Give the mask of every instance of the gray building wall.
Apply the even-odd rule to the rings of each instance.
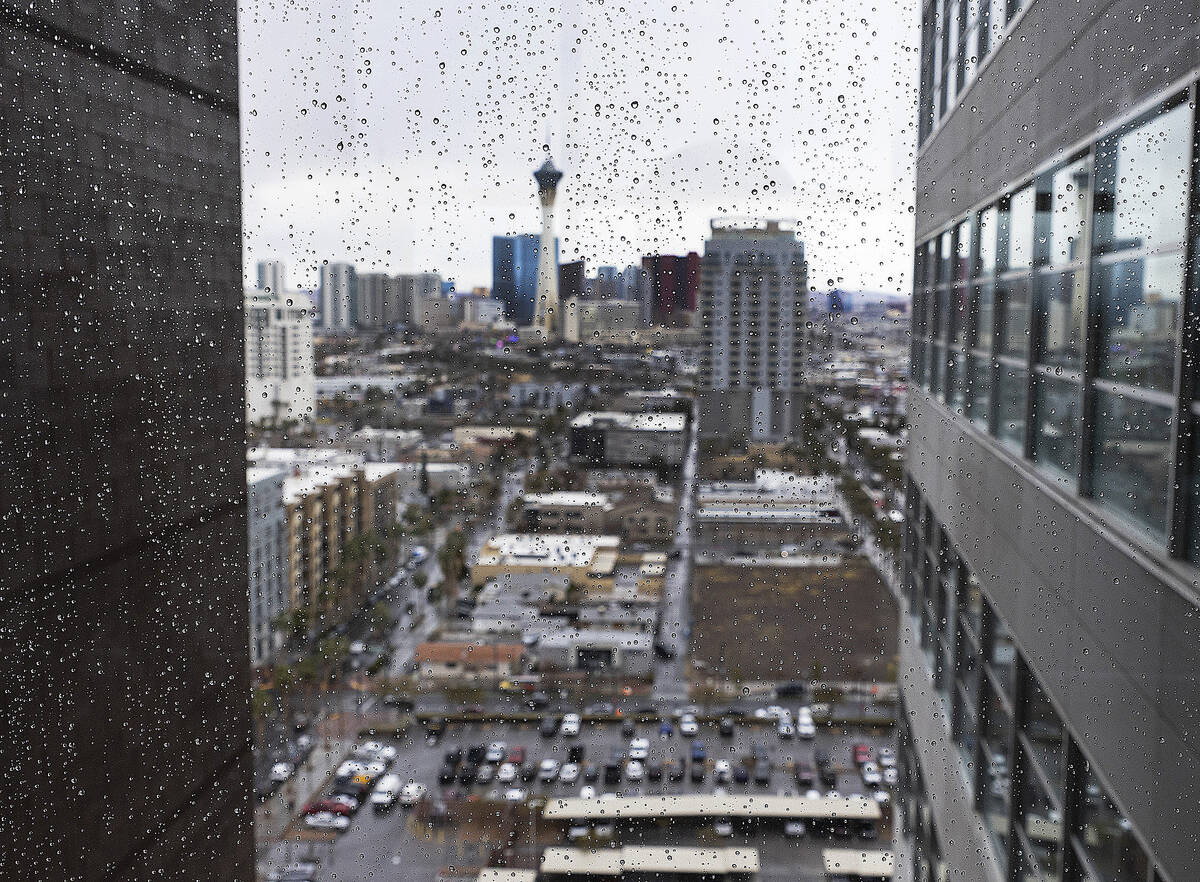
[[[243,341],[236,7],[230,0],[181,0],[175,3],[81,2],[4,5],[0,67],[0,131],[6,157],[0,167],[0,392],[6,417],[0,421],[0,516],[5,538],[2,698],[5,726],[4,867],[24,877],[61,880],[248,880],[253,878],[243,410]]]

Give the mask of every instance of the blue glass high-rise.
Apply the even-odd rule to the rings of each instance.
[[[537,292],[537,267],[539,251],[539,236],[535,234],[523,234],[515,236],[493,236],[493,262],[492,297],[503,302],[505,317],[519,326],[530,326],[534,320]],[[556,237],[555,242],[555,264],[558,260],[558,241]]]

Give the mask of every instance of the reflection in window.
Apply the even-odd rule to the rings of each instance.
[[[1169,110],[1152,116],[1137,126],[1103,141],[1097,147],[1095,214],[1097,248],[1101,253],[1128,249],[1153,248],[1184,242],[1186,227],[1187,184],[1191,137],[1190,110],[1184,102]]]
[[[1077,371],[1081,365],[1087,302],[1087,293],[1084,273],[1080,271],[1067,271],[1060,273],[1041,275],[1038,280],[1039,291],[1040,329],[1036,350],[1038,363]]]
[[[1036,677],[1026,669],[1023,679],[1026,699],[1023,731],[1033,751],[1031,758],[1038,766],[1053,789],[1048,796],[1058,805],[1063,803],[1062,776],[1064,733],[1062,723]]]
[[[985,608],[987,619],[985,657],[988,669],[997,682],[1004,696],[1010,701],[1012,700],[1016,657],[1016,650],[1011,631],[1001,617],[988,604]]]
[[[1085,768],[1078,840],[1082,852],[1106,882],[1144,882],[1148,877],[1148,858],[1133,834],[1132,826],[1109,797],[1106,790],[1089,765]]]
[[[997,267],[997,238],[999,225],[998,218],[998,210],[995,205],[979,212],[979,261],[978,276],[983,277],[991,276],[995,274]]]
[[[1023,449],[1026,418],[1027,382],[1027,371],[1005,364],[1001,364],[998,375],[996,429],[997,438],[1018,449]]]
[[[1166,391],[1173,387],[1175,343],[1182,295],[1183,267],[1182,255],[1173,254],[1124,260],[1097,269],[1099,324],[1099,374],[1110,379]]]
[[[1009,754],[1011,733],[1011,716],[990,689],[985,689],[985,703],[983,708],[981,744],[982,752],[979,788],[979,810],[985,824],[998,844],[997,853],[1002,863],[1006,854],[1009,829],[1009,808],[1011,788],[1011,758]]]
[[[1168,487],[1171,410],[1111,393],[1097,391],[1096,432],[1092,465],[1093,494],[1102,503],[1122,513],[1160,539],[1166,536],[1166,503]]]
[[[1066,482],[1074,484],[1079,462],[1081,404],[1079,388],[1077,384],[1038,375],[1035,381],[1035,430],[1033,434],[1033,460]]]
[[[1090,160],[1085,157],[1052,173],[1050,179],[1048,231],[1049,237],[1047,252],[1048,263],[1053,266],[1066,265],[1086,258],[1088,248],[1087,225],[1088,216],[1087,205],[1090,174]]]
[[[1005,268],[1009,270],[1025,269],[1031,267],[1033,262],[1035,190],[1031,183],[1013,195],[1010,200],[1008,210],[1008,248]]]
[[[989,356],[971,356],[968,360],[968,386],[966,398],[967,414],[971,420],[985,429],[988,425],[991,401],[991,393],[993,362]]]
[[[1034,873],[1025,877],[1040,880],[1057,878],[1061,857],[1063,833],[1063,815],[1060,803],[1052,799],[1040,775],[1028,765],[1028,755],[1022,752],[1020,756],[1020,779],[1019,783],[1020,803],[1018,814],[1021,825],[1021,835],[1018,840],[1023,865],[1029,867]]]
[[[1028,278],[1020,278],[1002,283],[996,289],[998,330],[997,339],[999,350],[1002,354],[1021,355],[1025,353],[1028,341],[1029,325],[1029,294],[1030,282]]]
[[[974,318],[974,326],[971,344],[975,348],[990,352],[993,346],[994,308],[994,282],[985,282],[974,286],[971,306]]]

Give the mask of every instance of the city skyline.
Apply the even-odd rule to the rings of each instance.
[[[321,3],[301,17],[261,4],[245,8],[241,22],[245,258],[247,279],[257,259],[286,260],[296,282],[312,283],[322,260],[354,262],[363,271],[437,271],[468,289],[489,280],[491,236],[535,232],[540,226],[531,171],[543,160],[545,143],[567,172],[558,201],[562,259],[623,266],[647,254],[699,251],[712,217],[795,217],[809,246],[816,284],[905,291],[911,266],[903,256],[912,238],[912,156],[915,150],[916,14],[907,4],[873,13],[869,27],[837,3],[824,2],[796,17],[774,4],[706,17],[699,8],[652,8],[633,18],[601,6],[548,19],[487,4],[470,12],[399,11],[368,2],[346,16]],[[334,39],[356,48],[352,54],[327,50]],[[616,52],[630,62],[616,70],[609,62]],[[423,40],[404,40],[409,29],[427,34]]]

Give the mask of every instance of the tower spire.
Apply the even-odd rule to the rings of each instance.
[[[535,325],[544,343],[554,340],[560,330],[557,254],[555,244],[554,207],[558,185],[564,174],[555,167],[552,159],[548,157],[545,161],[533,174],[538,186],[538,195],[542,210],[542,227],[538,260],[537,291],[537,306],[535,316]]]

